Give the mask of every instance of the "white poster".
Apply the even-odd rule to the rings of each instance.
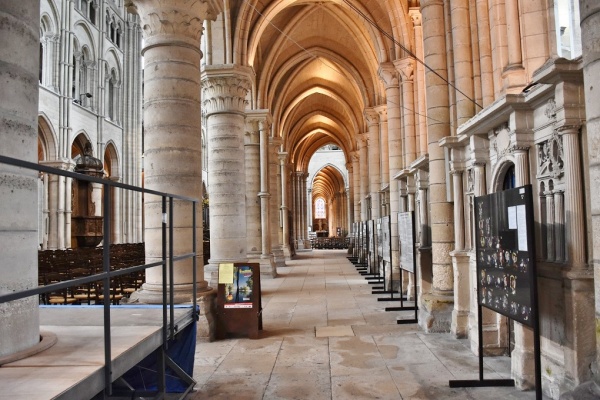
[[[516,206],[517,221],[518,245],[519,251],[528,251],[527,230],[526,208],[524,204]]]

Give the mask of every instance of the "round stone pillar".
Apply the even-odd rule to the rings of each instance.
[[[368,174],[368,189],[370,190],[371,202],[371,215],[372,219],[376,219],[380,217],[380,194],[379,192],[381,187],[380,178],[380,151],[379,128],[379,116],[375,109],[365,109],[365,117],[367,122],[369,138],[368,147],[368,165],[369,169]]]
[[[206,66],[202,74],[202,83],[203,103],[206,116],[209,161],[208,172],[208,179],[210,187],[210,216],[211,230],[210,241],[211,257],[207,268],[211,275],[211,283],[216,282],[218,265],[224,262],[243,262],[247,260],[246,247],[246,187],[244,155],[244,139],[246,96],[251,86],[252,74],[249,68],[232,65],[220,65],[218,66]]]
[[[32,162],[37,162],[37,148],[39,48],[39,1],[2,1],[0,8],[0,33],[3,43],[0,47],[0,77],[4,98],[0,105],[0,135],[2,142],[0,154]],[[0,165],[0,245],[0,295],[36,287],[38,283],[38,172]],[[0,358],[31,348],[40,342],[38,306],[38,295],[23,299],[0,304],[2,319],[0,326]]]
[[[429,201],[431,237],[432,271],[432,291],[421,298],[421,325],[429,332],[449,331],[453,297],[453,268],[450,253],[454,246],[453,208],[446,198],[446,182],[444,149],[439,146],[439,141],[450,134],[450,111],[448,85],[438,75],[447,77],[446,51],[446,39],[443,30],[438,28],[444,25],[444,2],[440,0],[422,0],[421,4],[424,38],[425,63],[432,68],[425,73],[428,123],[429,185]]]
[[[200,87],[200,65],[201,53],[199,46],[204,19],[215,17],[217,11],[212,4],[190,0],[172,0],[168,2],[157,0],[135,0],[129,10],[138,13],[143,28],[144,44],[142,51],[144,58],[144,186],[149,189],[202,199]],[[160,197],[146,195],[144,199],[146,262],[154,262],[162,258],[162,201]],[[186,254],[192,250],[192,206],[190,202],[174,201],[174,217],[167,222],[174,227],[173,254]],[[174,262],[174,302],[179,303],[190,301],[193,293],[193,280],[192,259]],[[138,295],[142,303],[162,303],[162,272],[160,266],[146,271],[146,281]],[[200,204],[196,208],[197,289],[200,293],[210,290],[204,278],[202,247],[202,210]]]

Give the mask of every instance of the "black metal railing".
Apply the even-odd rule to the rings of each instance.
[[[175,325],[173,262],[192,258],[193,277],[192,310],[194,320],[198,320],[197,293],[197,262],[196,211],[199,204],[198,199],[161,192],[59,169],[0,155],[0,163],[22,168],[66,177],[78,180],[97,183],[103,185],[103,270],[99,273],[28,289],[0,295],[0,304],[64,289],[96,282],[102,281],[104,299],[103,306],[104,323],[105,387],[105,395],[112,396],[112,389],[111,323],[111,302],[107,300],[111,298],[111,280],[123,275],[134,273],[158,266],[162,266],[162,320],[162,351],[158,368],[158,391],[164,396],[166,388],[164,383],[166,364],[170,362],[166,356],[169,341],[177,334],[179,327]],[[155,195],[162,198],[162,256],[160,261],[116,270],[111,269],[110,260],[110,249],[111,215],[112,211],[110,193],[113,187],[142,193],[146,195]],[[192,252],[175,256],[173,249],[174,227],[170,222],[174,221],[174,200],[192,203]],[[192,388],[191,384],[186,392],[181,395],[182,400]]]

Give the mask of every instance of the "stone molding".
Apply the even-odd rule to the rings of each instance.
[[[412,21],[414,27],[421,26],[422,24],[421,13],[418,7],[410,7],[409,10],[408,14]]]

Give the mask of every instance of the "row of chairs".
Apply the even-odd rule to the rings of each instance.
[[[103,268],[102,248],[87,249],[83,248],[65,250],[39,251],[39,285],[43,286],[53,283],[66,281],[88,276],[102,272]],[[104,304],[104,281],[98,281],[83,285],[70,287],[65,289],[40,295],[40,304]],[[143,244],[127,245],[111,245],[111,269],[114,270],[144,264],[143,249]],[[142,271],[124,275],[111,279],[110,286],[110,302],[118,305],[123,298],[127,298],[143,284],[144,275]]]

